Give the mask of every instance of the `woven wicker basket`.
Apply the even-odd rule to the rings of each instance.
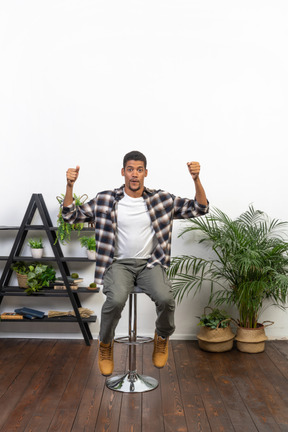
[[[22,275],[18,273],[16,273],[17,278],[19,287],[22,288],[26,288],[24,289],[28,288],[27,279],[28,281],[28,276],[26,275]]]
[[[265,351],[265,341],[268,339],[265,333],[265,326],[259,324],[258,328],[253,329],[238,327],[237,334],[235,339],[237,344],[237,349],[242,352],[249,353],[259,353]]]
[[[233,341],[235,336],[231,329],[230,325],[225,328],[221,328],[213,329],[203,326],[200,330],[197,336],[200,349],[211,352],[223,352],[231,350],[233,346]]]

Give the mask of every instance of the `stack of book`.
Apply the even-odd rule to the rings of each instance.
[[[68,281],[71,289],[73,290],[77,290],[78,288],[78,284],[82,282],[83,280],[84,279],[79,277],[77,278],[72,278],[71,276],[67,276]],[[54,289],[57,290],[66,290],[66,285],[65,287],[64,281],[62,277],[57,277],[55,281]]]
[[[41,311],[25,307],[23,307],[21,308],[15,309],[15,313],[21,315],[25,318],[30,319],[40,319],[44,317],[45,313]]]

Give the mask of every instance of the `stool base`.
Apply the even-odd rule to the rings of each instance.
[[[106,381],[106,385],[109,389],[120,392],[129,393],[137,393],[150,391],[155,389],[158,385],[158,381],[154,378],[149,376],[143,375],[138,374],[136,370],[131,372],[129,371],[122,375],[117,375],[107,379]]]

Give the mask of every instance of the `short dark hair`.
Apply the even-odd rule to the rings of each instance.
[[[145,155],[138,151],[131,151],[124,156],[123,161],[123,168],[125,168],[126,164],[129,160],[142,161],[144,162],[144,166],[146,170],[147,162]]]

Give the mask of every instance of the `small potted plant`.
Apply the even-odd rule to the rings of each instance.
[[[18,283],[18,286],[21,288],[28,288],[27,279],[28,281],[29,265],[21,261],[19,261],[12,264],[11,269],[15,271]]]
[[[89,237],[85,236],[84,236],[80,238],[80,241],[81,247],[85,247],[87,252],[87,255],[88,259],[93,260],[95,260],[96,256],[96,241],[94,236]]]
[[[28,245],[30,246],[32,257],[36,259],[38,258],[42,258],[44,249],[43,250],[43,245],[41,237],[40,239],[29,239],[28,241]]]
[[[56,273],[52,266],[48,265],[44,265],[40,263],[36,263],[26,264],[20,261],[14,263],[11,267],[16,273],[18,281],[19,287],[25,288],[25,292],[29,295],[39,291],[44,287],[49,287],[50,283],[55,281]],[[25,276],[25,283],[22,282],[22,280],[19,280],[19,276]]]
[[[199,322],[200,330],[197,336],[198,342],[199,347],[203,350],[211,352],[223,352],[231,350],[233,346],[233,341],[235,336],[230,327],[231,317],[224,311],[216,308],[206,307],[204,310],[204,314],[199,318]],[[208,309],[212,310],[208,313],[206,313],[207,308]]]

